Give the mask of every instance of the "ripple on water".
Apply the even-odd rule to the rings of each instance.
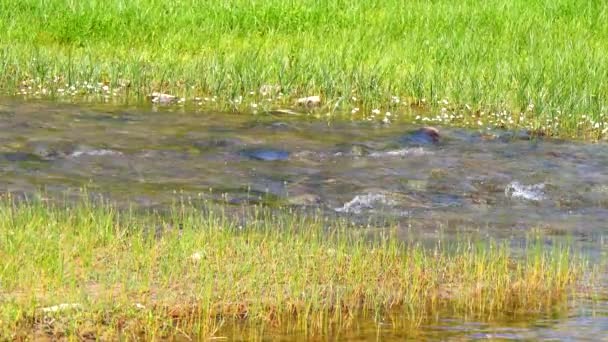
[[[5,160],[9,162],[15,162],[36,161],[40,161],[41,159],[38,155],[30,153],[22,152],[1,152],[0,155],[0,160]]]
[[[370,154],[370,157],[376,158],[389,157],[395,157],[416,156],[420,156],[431,155],[434,153],[421,147],[417,147],[415,148],[405,148],[396,150],[392,150],[379,152],[374,152]]]
[[[253,148],[251,149],[245,149],[240,152],[241,155],[249,158],[254,160],[267,161],[282,161],[287,160],[289,156],[289,152],[284,150],[269,148]]]

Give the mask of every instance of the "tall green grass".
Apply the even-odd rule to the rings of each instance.
[[[111,97],[142,97],[155,90],[165,91],[197,103],[218,102],[240,110],[249,110],[254,102],[257,110],[291,104],[299,96],[322,94],[325,110],[373,117],[372,109],[391,112],[390,121],[399,115],[412,119],[417,114],[434,122],[480,126],[527,127],[555,134],[597,137],[607,132],[605,122],[608,104],[608,5],[603,1],[549,0],[429,1],[329,1],[319,0],[217,1],[194,1],[123,0],[93,1],[26,0],[17,2],[0,0],[0,86],[9,91],[21,91],[27,94],[99,94]],[[262,85],[276,85],[283,95],[274,94],[260,95]]]
[[[446,312],[485,320],[548,312],[563,302],[583,272],[583,264],[565,248],[547,248],[535,243],[516,258],[504,244],[463,242],[446,247],[427,249],[395,239],[390,231],[371,237],[364,231],[316,216],[303,216],[287,210],[278,212],[254,211],[240,219],[228,218],[218,209],[177,206],[170,214],[138,213],[116,209],[106,204],[85,202],[69,206],[56,206],[39,202],[19,203],[4,199],[0,207],[0,335],[10,338],[72,337],[105,339],[116,338],[158,338],[178,335],[194,337],[225,336],[224,325],[244,324],[260,331],[270,327],[307,334],[326,334],[333,327],[344,327],[359,321],[383,321],[413,328]],[[50,313],[48,308],[62,304],[68,307]]]

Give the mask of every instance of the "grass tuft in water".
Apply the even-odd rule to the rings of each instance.
[[[4,199],[0,205],[0,335],[12,338],[40,337],[98,338],[156,338],[178,336],[193,338],[225,336],[225,327],[244,324],[260,331],[267,329],[288,330],[310,335],[321,334],[362,321],[408,324],[411,328],[447,313],[486,320],[548,312],[563,303],[582,273],[584,265],[565,248],[533,244],[516,257],[505,244],[460,242],[447,247],[426,248],[402,242],[393,237],[392,230],[370,236],[369,231],[345,226],[344,222],[330,221],[320,216],[305,216],[287,209],[276,211],[255,210],[239,219],[229,218],[215,207],[176,206],[170,214],[140,213],[117,209],[107,204],[86,202],[59,206],[37,201],[17,203]]]

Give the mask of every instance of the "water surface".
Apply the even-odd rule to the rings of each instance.
[[[87,187],[89,192],[102,195],[119,203],[151,207],[166,207],[178,198],[190,198],[194,201],[212,201],[236,207],[249,204],[286,205],[309,210],[321,209],[327,214],[346,217],[360,223],[388,221],[399,224],[401,236],[429,241],[465,234],[512,241],[514,245],[533,232],[542,232],[549,237],[568,237],[572,244],[589,252],[592,264],[605,260],[608,207],[608,145],[535,138],[526,133],[495,130],[478,131],[441,128],[439,142],[419,136],[418,126],[364,122],[325,122],[302,115],[274,114],[246,115],[206,112],[192,112],[172,107],[143,107],[82,106],[44,102],[27,102],[4,98],[0,103],[0,190],[4,193],[33,194],[43,190],[52,195]],[[537,318],[533,320],[495,323],[469,322],[461,318],[443,319],[421,330],[419,338],[458,339],[515,339],[600,340],[608,333],[608,302],[580,303],[570,308],[565,316]],[[342,337],[368,340],[377,336],[400,338],[405,336],[393,328],[379,325],[364,325]]]

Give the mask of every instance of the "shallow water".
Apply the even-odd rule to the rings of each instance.
[[[272,205],[289,205],[305,209],[321,209],[332,215],[345,216],[359,223],[388,221],[399,224],[402,237],[428,241],[468,234],[485,238],[510,239],[514,244],[531,233],[541,231],[549,237],[567,236],[571,243],[589,252],[593,264],[605,259],[608,213],[608,145],[538,139],[521,132],[442,129],[438,144],[414,134],[419,127],[365,122],[325,122],[296,115],[276,114],[251,115],[193,112],[173,107],[139,108],[28,102],[4,98],[0,102],[0,191],[28,195],[43,190],[51,194],[75,193],[85,185],[90,193],[103,195],[119,203],[135,203],[144,207],[164,207],[179,197],[238,205],[257,203]],[[442,320],[421,330],[419,338],[460,339],[519,339],[598,340],[608,333],[608,301],[592,304],[579,303],[560,317],[549,317],[521,322],[488,323]],[[347,338],[403,337],[395,329],[378,325],[359,329]]]

